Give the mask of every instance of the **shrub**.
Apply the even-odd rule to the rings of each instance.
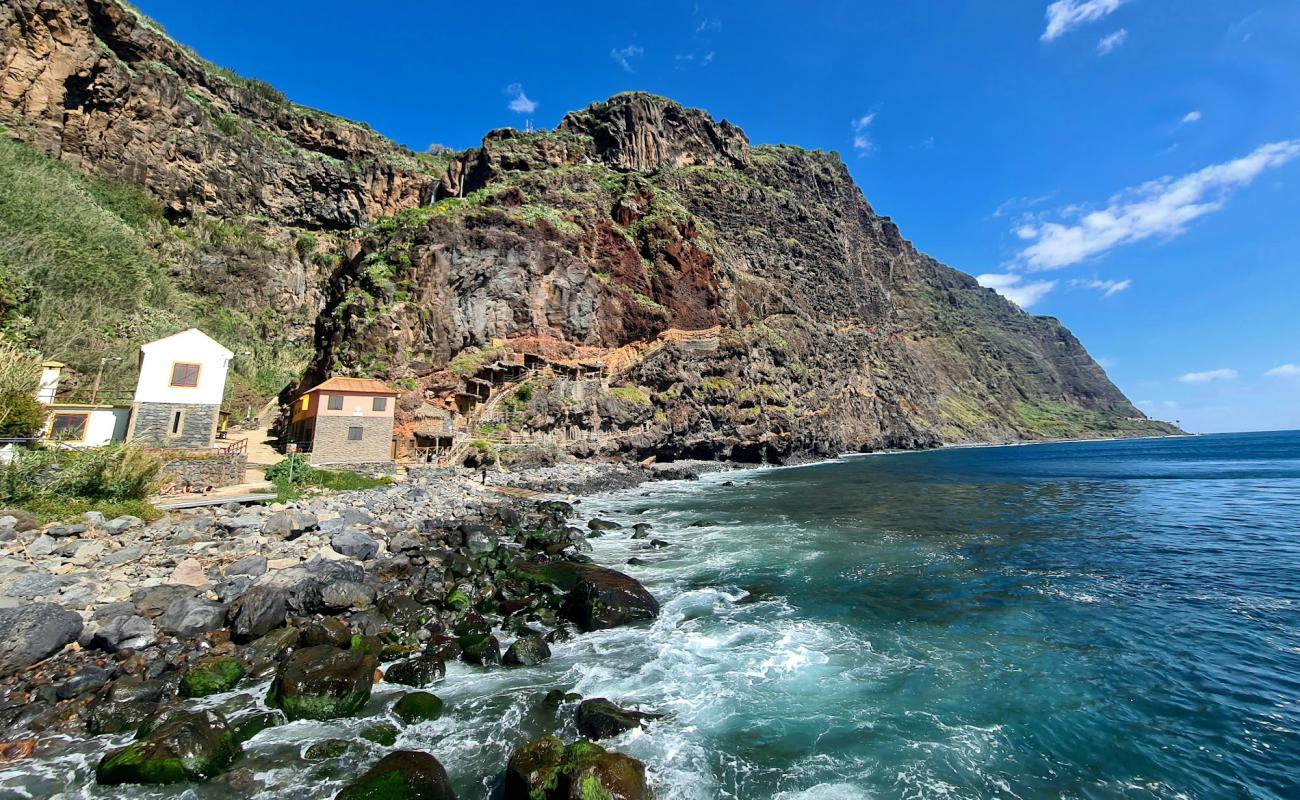
[[[119,444],[101,448],[74,450],[34,449],[20,452],[12,462],[0,467],[0,506],[10,505],[27,509],[45,521],[75,517],[92,510],[98,510],[107,517],[129,515],[148,520],[157,518],[158,514],[145,500],[157,489],[161,459],[135,446]]]
[[[374,477],[357,472],[322,470],[311,466],[304,454],[293,454],[267,469],[264,474],[266,479],[275,484],[279,501],[301,498],[304,489],[315,489],[335,491],[351,491],[368,489],[392,484],[392,479],[387,476]]]
[[[12,393],[0,394],[0,438],[25,438],[34,436],[43,428],[46,417],[45,408],[31,396],[27,394]]]

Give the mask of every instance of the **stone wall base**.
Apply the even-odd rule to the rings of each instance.
[[[176,458],[166,462],[159,473],[162,481],[179,485],[187,482],[193,486],[207,486],[222,487],[245,483],[247,457],[242,454],[227,456]]]

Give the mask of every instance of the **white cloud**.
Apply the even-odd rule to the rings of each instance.
[[[1222,380],[1235,380],[1238,376],[1238,372],[1233,369],[1217,369],[1208,371],[1187,373],[1179,377],[1177,380],[1182,383],[1193,384],[1199,384]]]
[[[873,151],[876,147],[868,134],[868,130],[875,120],[877,114],[873,112],[852,121],[851,126],[853,133],[853,148],[864,155]]]
[[[1265,375],[1271,377],[1278,377],[1285,378],[1300,377],[1300,366],[1291,363],[1287,363],[1266,371]]]
[[[1106,208],[1085,214],[1074,224],[1048,223],[1028,223],[1015,229],[1016,236],[1033,243],[1020,252],[1019,259],[1033,270],[1052,270],[1072,265],[1120,246],[1135,243],[1156,236],[1172,237],[1184,233],[1189,223],[1224,206],[1231,191],[1249,184],[1264,171],[1284,165],[1300,154],[1300,139],[1264,145],[1245,157],[1208,167],[1178,178],[1165,177],[1122,192],[1110,198]]]
[[[1058,38],[1071,30],[1104,18],[1119,8],[1125,0],[1058,0],[1049,5],[1046,10],[1047,26],[1041,37],[1042,41],[1049,42]]]
[[[722,24],[720,20],[710,18],[706,18],[698,25],[695,31],[696,34],[718,31],[722,30]]]
[[[1108,298],[1113,296],[1130,288],[1133,284],[1132,279],[1116,280],[1108,280],[1093,279],[1089,280],[1071,280],[1070,285],[1076,288],[1094,289],[1103,293],[1103,297]]]
[[[1097,50],[1100,55],[1108,55],[1124,43],[1128,36],[1128,31],[1122,28],[1121,29],[1101,39],[1098,44]]]
[[[1202,113],[1198,110],[1194,110],[1187,113],[1180,121],[1184,124],[1188,124],[1196,122],[1202,119]]]
[[[1027,309],[1037,303],[1057,286],[1057,281],[1046,281],[1023,283],[1020,275],[1004,273],[1002,274],[983,274],[976,277],[977,282],[984,287],[993,289],[998,293],[1023,309]]]
[[[514,83],[505,88],[505,93],[511,97],[508,105],[509,110],[516,113],[525,115],[533,113],[537,108],[539,104],[526,96],[522,84],[518,83]]]
[[[615,48],[610,51],[610,57],[626,71],[633,72],[631,60],[644,54],[644,49],[637,45],[632,44],[621,48]]]

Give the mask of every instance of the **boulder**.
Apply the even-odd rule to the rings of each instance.
[[[227,578],[235,576],[247,576],[255,578],[259,577],[267,572],[267,559],[263,556],[254,554],[247,556],[236,561],[225,568],[224,574]]]
[[[589,522],[587,527],[593,531],[608,531],[621,529],[622,525],[614,522],[600,519],[594,519]]]
[[[630,623],[654,619],[659,614],[659,604],[649,592],[635,579],[621,572],[592,564],[563,561],[546,564],[518,563],[514,567],[526,580],[546,585],[567,593],[562,610],[564,616],[586,631],[605,629]]]
[[[325,585],[321,590],[320,597],[323,608],[330,610],[364,610],[373,606],[376,592],[374,588],[366,584],[352,581],[339,581]]]
[[[197,559],[189,558],[178,563],[171,576],[170,583],[183,586],[202,587],[208,586],[210,582],[202,565]]]
[[[133,593],[131,600],[135,606],[137,613],[151,620],[160,616],[175,600],[183,598],[192,598],[198,596],[195,587],[169,584],[164,584],[156,586],[143,588]]]
[[[404,724],[411,725],[419,722],[435,720],[442,715],[444,704],[442,700],[432,693],[416,691],[404,695],[393,705],[393,712]]]
[[[411,751],[395,751],[386,756],[336,795],[335,800],[455,800],[456,796],[446,771],[436,758],[426,753]]]
[[[0,677],[23,669],[57,653],[70,643],[75,642],[82,631],[83,623],[80,615],[50,603],[36,603],[7,609],[0,609],[0,631],[4,631],[0,643]]]
[[[87,732],[93,736],[106,735],[114,735],[136,730],[145,721],[157,713],[158,703],[154,701],[125,701],[109,700],[94,704],[86,720]]]
[[[580,741],[566,746],[555,736],[543,736],[517,749],[508,762],[501,800],[589,800],[596,797],[605,800],[644,800],[649,797],[645,781],[645,769],[642,763],[625,755],[608,751],[593,743]]]
[[[369,699],[377,660],[374,656],[357,650],[342,650],[326,644],[297,650],[279,665],[267,695],[266,704],[282,709],[290,720],[305,719],[323,720],[349,716],[360,710]]]
[[[97,691],[109,682],[110,676],[108,670],[92,665],[83,667],[67,680],[57,686],[56,695],[59,700],[74,698],[84,694]]]
[[[521,637],[511,644],[502,658],[502,663],[507,666],[533,666],[549,659],[551,655],[550,649],[545,641],[540,635],[530,634]]]
[[[13,529],[18,532],[24,532],[34,530],[39,527],[39,522],[33,513],[22,509],[7,508],[0,511],[0,517],[9,517],[14,520]]]
[[[175,711],[168,714],[148,732],[126,747],[111,751],[102,758],[96,770],[96,782],[102,785],[138,784],[169,784],[206,780],[230,766],[241,753],[241,748],[234,734],[223,717],[212,711]]]
[[[491,634],[476,632],[461,635],[457,641],[461,652],[460,659],[470,664],[487,665],[501,664],[501,654],[499,641]]]
[[[376,723],[362,728],[358,735],[363,739],[387,747],[394,746],[400,731],[394,726],[387,723]]]
[[[222,628],[225,622],[227,610],[224,605],[196,597],[187,597],[175,599],[157,619],[158,627],[166,633],[187,638],[193,637]]]
[[[586,738],[596,740],[613,737],[627,731],[643,727],[645,722],[661,718],[661,715],[651,714],[624,709],[604,698],[594,698],[580,702],[576,712],[576,722],[578,731]]]
[[[248,714],[235,720],[231,724],[237,739],[242,745],[264,731],[284,724],[288,720],[281,711],[261,711]]]
[[[185,697],[196,698],[229,691],[234,688],[246,674],[245,666],[236,658],[231,656],[213,656],[201,660],[188,667],[182,675],[179,686],[180,694]]]
[[[340,554],[359,561],[366,561],[375,557],[379,549],[379,543],[371,537],[358,531],[348,529],[333,536],[330,541],[331,547]]]
[[[285,624],[288,609],[289,595],[287,590],[273,586],[255,585],[246,591],[230,605],[227,615],[233,638],[237,641],[247,641],[260,637]]]
[[[286,540],[296,539],[304,533],[318,527],[319,523],[318,517],[314,514],[297,509],[289,509],[271,514],[262,524],[262,533],[268,536]]]
[[[317,621],[311,622],[302,629],[300,640],[300,646],[308,647],[326,644],[345,649],[350,648],[352,633],[347,623],[336,617],[327,617]]]
[[[127,614],[114,617],[96,627],[84,644],[90,648],[114,652],[121,650],[141,648],[154,641],[157,635],[155,628],[147,619],[134,614]]]
[[[103,524],[103,529],[111,535],[118,535],[126,531],[143,525],[145,523],[140,518],[129,515],[125,515],[113,519]]]
[[[420,688],[434,684],[442,680],[445,675],[445,664],[442,659],[426,654],[392,664],[387,669],[384,674],[384,680],[391,683]]]

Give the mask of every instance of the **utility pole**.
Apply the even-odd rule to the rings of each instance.
[[[107,357],[101,357],[91,391],[90,405],[95,405],[100,387],[103,371],[105,366],[108,361],[121,361],[121,357],[110,359]]]

